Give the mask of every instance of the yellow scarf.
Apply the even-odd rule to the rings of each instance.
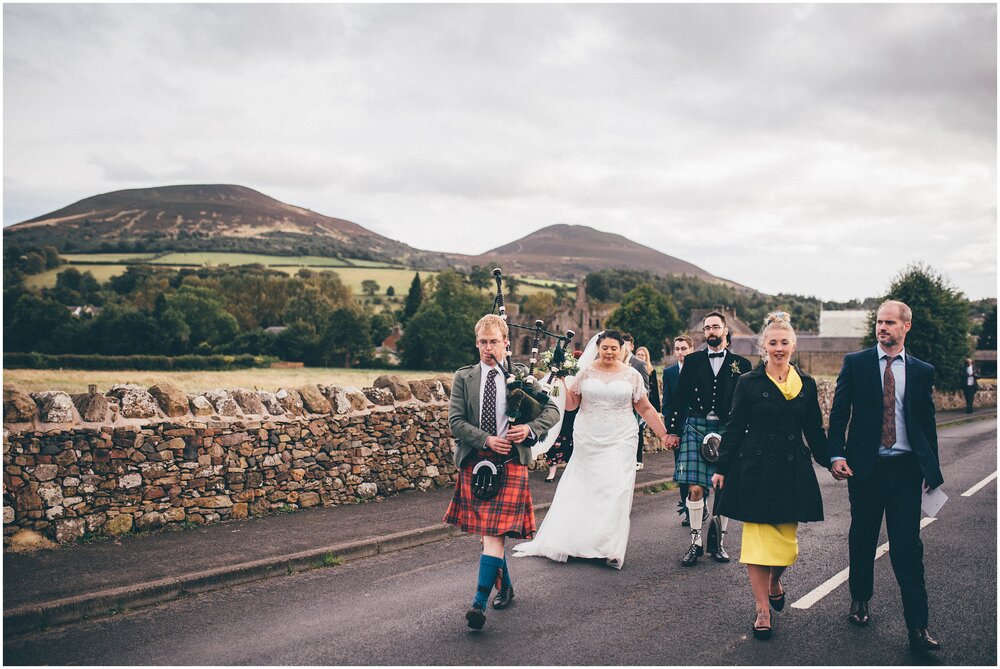
[[[780,382],[768,372],[767,376],[778,388],[786,400],[791,400],[799,394],[803,386],[801,379],[794,367],[789,366],[789,371],[787,377],[784,382]]]

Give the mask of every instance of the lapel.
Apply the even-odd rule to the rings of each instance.
[[[867,355],[866,367],[871,371],[867,373],[877,398],[883,398],[882,376],[880,372],[879,357],[879,352],[877,346],[873,346],[869,351]]]
[[[481,364],[477,362],[468,375],[467,399],[467,414],[473,418],[469,421],[478,427],[480,424],[480,407],[481,403],[480,392],[480,387],[482,383],[482,368]]]
[[[912,394],[912,389],[916,381],[916,377],[918,373],[916,365],[911,356],[907,353],[905,356],[905,383],[903,403],[904,419],[910,415],[910,405]]]

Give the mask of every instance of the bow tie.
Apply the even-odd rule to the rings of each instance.
[[[725,356],[725,352],[724,351],[722,352],[713,352],[715,353],[710,352],[708,355],[709,358],[721,358]]]

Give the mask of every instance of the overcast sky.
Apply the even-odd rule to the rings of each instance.
[[[171,184],[227,183],[244,185],[286,202],[350,221],[422,249],[478,254],[557,222],[615,232],[758,290],[842,299],[879,295],[908,262],[927,261],[973,299],[997,294],[996,5],[526,5],[4,5],[4,225],[19,222],[102,192]]]

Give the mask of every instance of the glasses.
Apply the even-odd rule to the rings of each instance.
[[[712,331],[722,331],[725,327],[721,325],[713,325],[711,326],[705,326],[703,327],[703,331],[707,332]]]
[[[502,343],[502,340],[492,339],[488,340],[484,339],[479,339],[476,343],[480,346],[492,346],[494,347]]]

